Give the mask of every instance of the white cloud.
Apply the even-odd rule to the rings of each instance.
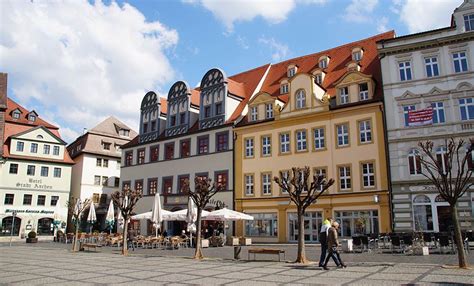
[[[366,22],[370,22],[372,18],[371,14],[378,3],[378,0],[352,0],[350,4],[345,8],[344,19],[349,22],[362,23]]]
[[[399,13],[400,20],[405,24],[406,24],[410,33],[414,33],[438,28],[445,27],[450,25],[450,17],[455,8],[461,4],[460,1],[448,0],[450,1],[429,1],[429,2],[422,0],[395,0],[394,2],[395,8]]]
[[[86,1],[50,1],[44,2],[12,1],[2,3],[2,9],[10,13],[2,13],[2,25],[0,25],[0,59],[2,71],[10,74],[9,86],[21,103],[57,122],[64,122],[70,129],[62,128],[71,136],[81,131],[83,127],[91,128],[110,115],[114,115],[132,127],[137,128],[139,104],[146,91],[152,89],[161,90],[163,86],[173,79],[175,73],[165,52],[172,50],[178,42],[178,35],[176,31],[166,27],[159,22],[147,22],[143,14],[128,4],[121,6],[113,2],[108,6],[99,1],[91,4]]]
[[[260,37],[262,38],[259,38],[258,42],[266,46],[270,49],[272,56],[272,60],[276,62],[285,59],[289,53],[289,49],[287,45],[279,42],[272,38]]]
[[[182,0],[183,3],[196,5],[200,4],[206,9],[212,12],[215,17],[224,24],[228,32],[233,32],[234,22],[251,21],[257,17],[261,17],[271,24],[277,24],[287,19],[289,13],[295,8],[297,3],[306,4],[324,4],[329,0],[247,0],[228,0],[224,1],[214,0]]]
[[[247,50],[250,48],[250,47],[246,38],[242,36],[238,35],[236,38],[237,43],[242,49]]]
[[[387,27],[388,22],[388,18],[384,16],[377,20],[377,31],[380,33],[390,30]]]

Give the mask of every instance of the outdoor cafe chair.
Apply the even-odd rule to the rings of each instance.
[[[367,251],[367,252],[371,252],[371,249],[369,247],[369,237],[365,235],[361,236],[360,235],[361,243],[363,248],[362,251],[368,250]]]
[[[392,255],[394,251],[399,251],[403,253],[405,253],[405,249],[403,243],[403,241],[401,237],[397,235],[392,235],[391,238],[391,247]]]
[[[359,236],[352,236],[353,243],[353,247],[354,251],[358,249],[359,249],[361,253],[363,251],[363,247],[361,237]]]
[[[454,254],[455,252],[454,245],[448,235],[442,235],[438,237],[438,242],[440,253],[444,253],[443,249],[444,250],[446,250],[447,247],[449,252]]]

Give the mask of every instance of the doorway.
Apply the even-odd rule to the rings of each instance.
[[[452,231],[453,226],[452,215],[449,206],[437,206],[438,223],[439,227],[439,232],[448,232]]]

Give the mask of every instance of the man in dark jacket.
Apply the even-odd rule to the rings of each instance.
[[[330,270],[327,266],[330,257],[332,257],[338,267],[344,267],[345,269],[346,265],[342,262],[338,251],[337,248],[339,245],[337,230],[339,226],[339,223],[333,221],[331,229],[329,227],[327,240],[328,250],[328,254],[325,260],[323,267],[326,270]]]

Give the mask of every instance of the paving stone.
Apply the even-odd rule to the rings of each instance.
[[[279,284],[275,282],[258,281],[254,280],[246,280],[244,281],[240,281],[226,284],[226,285],[239,286],[250,286],[248,285],[257,286],[274,286]],[[295,284],[290,284],[293,285]]]
[[[180,281],[187,282],[188,282],[192,280],[202,278],[201,276],[192,275],[184,274],[177,274],[173,273],[173,274],[162,275],[157,277],[151,278],[149,280],[157,281],[178,282],[182,282]]]
[[[185,273],[188,274],[201,276],[205,276],[209,277],[210,276],[214,276],[227,273],[227,271],[218,270],[212,269],[195,269],[197,270],[192,270]]]
[[[381,273],[392,273],[411,274],[422,274],[427,272],[432,268],[415,268],[397,267],[388,267],[388,268],[381,271]]]
[[[217,278],[209,277],[205,277],[207,278],[203,278],[190,281],[183,281],[185,282],[192,283],[194,286],[195,284],[202,285],[221,285],[230,283],[236,280],[229,279]]]
[[[69,275],[66,277],[64,277],[68,280],[75,281],[79,281],[91,278],[99,277],[103,276],[102,274],[92,273],[82,273],[78,274]]]
[[[291,282],[296,280],[301,279],[301,277],[291,276],[282,275],[276,274],[270,274],[272,275],[267,275],[262,277],[256,278],[255,278],[252,280],[265,281],[271,282],[284,283]]]
[[[312,284],[312,285],[316,284],[329,285],[341,285],[347,283],[355,279],[341,278],[325,277],[315,276],[317,277],[308,278],[300,280],[298,280],[298,283],[308,284]]]
[[[241,271],[243,272],[241,273],[258,273],[269,274],[281,272],[284,272],[285,276],[288,272],[289,271],[293,271],[293,269],[288,270],[284,269],[274,268],[269,268],[263,267],[265,268],[255,268]]]
[[[244,279],[242,278],[249,279],[253,279],[259,277],[261,277],[266,274],[256,273],[245,273],[245,274],[241,272],[229,272],[231,273],[227,273],[214,276],[217,278],[236,279]]]
[[[20,274],[22,275],[17,275],[5,277],[1,277],[1,282],[4,283],[20,282],[29,280],[34,279],[41,278],[41,276],[30,274]]]
[[[430,274],[421,279],[422,282],[429,282],[445,284],[450,283],[459,283],[474,284],[474,276],[469,276],[449,275],[443,274],[445,275],[431,274]]]
[[[126,282],[131,282],[136,279],[115,275],[107,275],[109,276],[103,276],[87,279],[82,280],[85,282],[97,283],[112,284]]]
[[[162,275],[166,275],[166,273],[152,270],[148,270],[150,271],[132,271],[130,272],[116,273],[119,274],[122,276],[139,279],[145,279]]]
[[[20,282],[13,283],[10,285],[49,285],[47,284],[62,282],[63,280],[58,278],[50,277],[41,277],[43,278],[38,278],[30,280],[28,280]]]
[[[367,279],[376,280],[381,280],[388,281],[386,280],[401,281],[412,281],[419,277],[421,275],[419,274],[418,274],[398,273],[375,273],[367,277]]]

